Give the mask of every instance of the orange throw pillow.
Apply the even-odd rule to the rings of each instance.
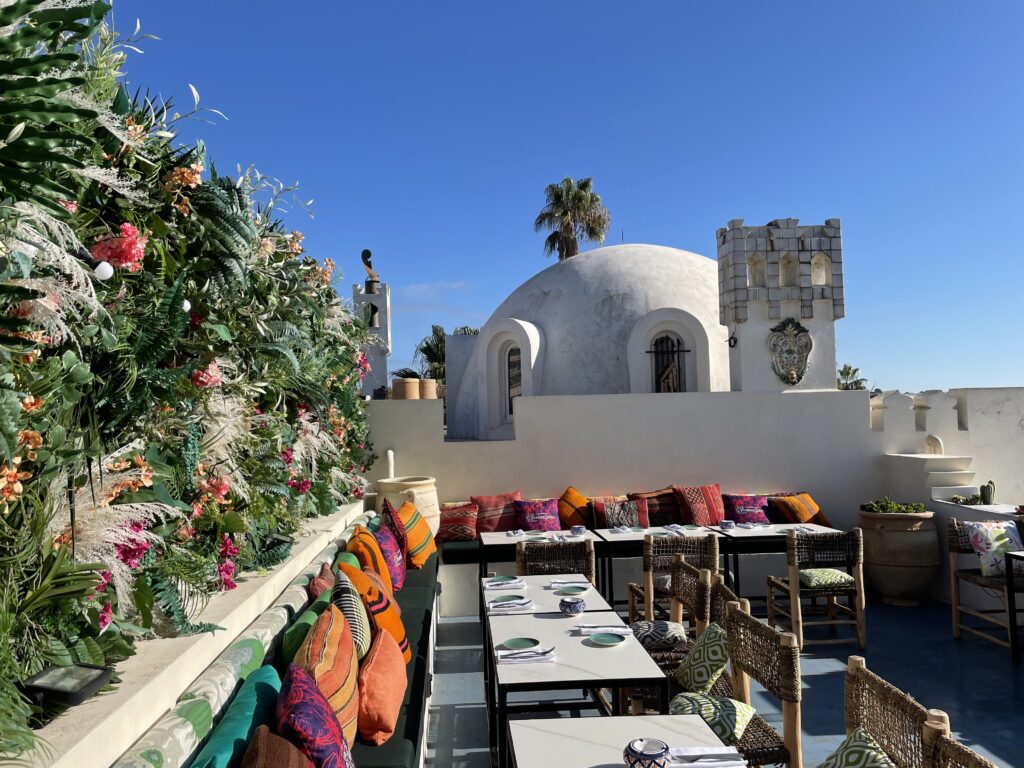
[[[362,599],[371,623],[376,629],[388,632],[396,642],[407,665],[411,660],[411,650],[397,604],[389,594],[381,588],[380,582],[361,570],[341,561],[339,567],[349,578]]]
[[[403,655],[393,637],[388,632],[377,632],[369,651],[361,663],[358,676],[359,699],[358,730],[361,737],[378,746],[384,743],[393,735],[407,686],[407,679]]]
[[[407,501],[399,509],[398,514],[405,528],[407,535],[407,547],[408,565],[416,570],[422,568],[430,557],[436,552],[436,548],[432,533],[428,525],[411,502]]]
[[[393,586],[384,556],[373,534],[365,527],[357,525],[345,549],[357,558],[363,570],[370,571],[378,575],[390,594],[394,593]]]
[[[358,661],[350,629],[341,611],[330,603],[307,635],[295,657],[293,663],[305,670],[314,680],[335,713],[347,743],[354,743],[357,732],[359,705],[359,691],[357,685],[359,673]]]
[[[558,500],[558,513],[563,529],[568,529],[575,525],[588,525],[589,521],[588,508],[589,499],[581,494],[578,490],[570,485]]]
[[[807,492],[793,495],[772,497],[771,503],[787,522],[796,524],[813,523],[831,527],[828,521],[820,511],[820,507]]]

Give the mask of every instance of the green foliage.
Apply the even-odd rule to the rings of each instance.
[[[860,377],[859,368],[854,367],[849,364],[845,364],[838,370],[837,381],[837,389],[842,390],[867,390],[867,379]]]
[[[860,506],[860,510],[870,513],[897,514],[922,514],[926,512],[924,503],[900,503],[892,500],[886,496],[881,499],[864,503]]]
[[[557,254],[560,261],[578,254],[580,240],[602,243],[610,226],[611,216],[602,203],[600,196],[593,191],[593,182],[591,178],[581,178],[578,182],[567,176],[559,184],[549,184],[545,190],[546,203],[534,222],[534,231],[549,230],[550,234],[544,242],[544,255]]]

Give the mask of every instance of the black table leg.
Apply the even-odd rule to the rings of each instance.
[[[668,678],[660,682],[661,704],[661,714],[669,714],[669,693]]]
[[[508,764],[508,744],[509,740],[508,736],[507,709],[507,694],[499,685],[497,693],[497,710],[496,714],[497,722],[497,748],[498,768],[507,768]]]
[[[612,546],[610,542],[605,544],[606,549],[607,574],[606,593],[607,601],[612,611],[615,611],[614,576],[614,555]]]
[[[733,590],[738,597],[742,598],[742,595],[740,585],[740,572],[739,553],[734,551],[732,555],[733,561]]]
[[[1013,557],[1008,552],[1005,556],[1005,572],[1007,600],[1009,637],[1012,662],[1016,665],[1020,663],[1020,652],[1019,633],[1018,629]]]

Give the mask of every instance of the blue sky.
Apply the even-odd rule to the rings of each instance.
[[[369,246],[382,277],[392,285],[394,368],[409,365],[415,343],[434,323],[479,325],[513,288],[550,264],[532,227],[547,182],[590,175],[613,216],[609,242],[653,242],[715,256],[715,229],[735,217],[755,225],[788,216],[813,224],[835,216],[843,219],[847,317],[838,324],[839,361],[854,363],[877,387],[906,389],[1024,385],[1023,300],[1024,138],[1024,4],[1016,0],[881,0],[762,3],[723,0],[646,2],[332,2],[272,3],[261,0],[115,0],[117,26],[129,33],[140,16],[144,31],[160,36],[125,66],[129,80],[186,105],[193,82],[206,105],[225,111],[230,120],[194,127],[223,171],[242,164],[302,185],[301,197],[314,199],[315,219],[293,212],[288,223],[306,232],[309,253],[334,259],[344,272],[343,294],[363,275],[358,252]]]

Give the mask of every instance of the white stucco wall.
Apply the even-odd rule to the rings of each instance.
[[[688,387],[721,392],[729,389],[727,330],[719,324],[717,270],[715,262],[697,254],[655,245],[618,245],[587,252],[547,268],[513,291],[484,325],[455,392],[450,393],[449,430],[453,436],[480,437],[511,436],[491,434],[480,396],[488,389],[490,347],[492,339],[510,319],[533,325],[543,338],[542,376],[535,377],[533,395],[582,395],[626,393],[632,391],[628,349],[632,332],[650,313],[669,308],[681,310],[686,319],[678,331],[696,346],[687,356]]]

